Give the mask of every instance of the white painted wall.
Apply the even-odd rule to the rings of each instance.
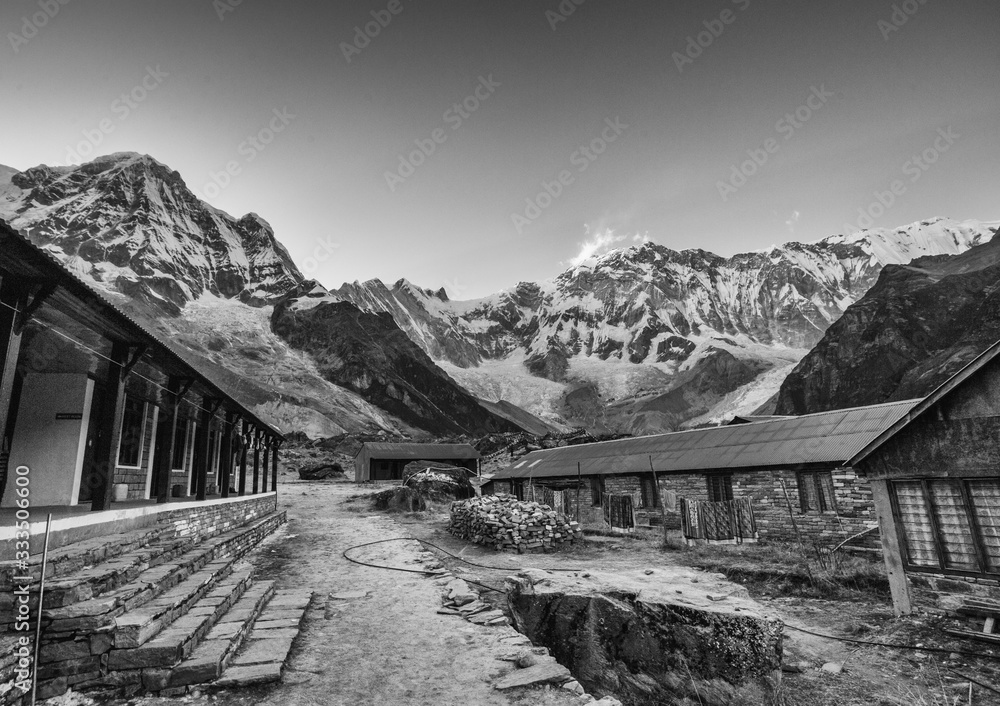
[[[84,374],[62,373],[55,374],[29,373],[24,381],[12,443],[7,484],[3,498],[3,507],[12,507],[17,496],[13,484],[16,477],[13,469],[23,465],[30,469],[30,502],[32,507],[77,505],[94,387],[94,382]],[[82,415],[82,419],[57,419],[57,415],[63,413]]]

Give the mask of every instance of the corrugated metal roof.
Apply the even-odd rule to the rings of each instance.
[[[535,451],[497,473],[494,479],[574,476],[578,471],[584,475],[650,472],[650,458],[657,473],[722,470],[765,467],[792,467],[816,463],[843,464],[916,406],[919,399],[734,425],[693,430]]]
[[[480,454],[470,444],[431,444],[409,443],[364,442],[361,450],[368,450],[370,458],[391,459],[432,460],[459,459],[480,459]]]

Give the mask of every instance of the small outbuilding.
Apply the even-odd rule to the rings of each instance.
[[[850,460],[871,482],[896,614],[910,613],[914,607],[970,613],[970,599],[1000,599],[1000,343],[994,344],[866,445]]]
[[[404,467],[409,463],[415,461],[423,461],[439,463],[466,468],[470,473],[478,476],[480,468],[480,454],[470,444],[438,444],[404,443],[367,442],[362,445],[355,458],[356,482],[383,480],[402,480]]]

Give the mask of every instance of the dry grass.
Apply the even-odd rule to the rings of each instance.
[[[882,560],[840,552],[832,554],[815,547],[803,551],[795,545],[779,544],[712,545],[687,546],[678,538],[670,537],[663,545],[663,550],[684,554],[680,559],[683,563],[724,574],[730,579],[758,584],[763,593],[774,595],[796,595],[830,599],[854,597],[861,594],[883,598],[890,594]]]

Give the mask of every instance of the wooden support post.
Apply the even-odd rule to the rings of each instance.
[[[129,356],[129,347],[126,343],[114,342],[112,347],[105,386],[102,397],[94,450],[94,469],[91,477],[94,485],[92,493],[92,511],[103,511],[110,508],[113,494],[114,471],[117,464],[117,454],[121,432],[125,391],[124,368]]]
[[[893,515],[891,500],[887,480],[871,480],[871,487],[876,515],[878,519],[881,543],[893,604],[895,616],[906,615],[912,613],[912,606],[908,583],[902,559],[901,543]]]
[[[0,447],[6,443],[8,422],[13,418],[15,413],[10,410],[17,365],[21,348],[22,327],[18,325],[18,317],[27,305],[27,292],[22,288],[17,286],[13,278],[6,276],[0,284],[0,355],[2,359],[0,363]],[[4,491],[0,486],[0,495]]]
[[[255,495],[259,493],[260,452],[261,439],[262,437],[260,430],[254,428],[253,435],[253,466],[252,489],[251,494]]]
[[[240,449],[239,450],[240,457],[239,464],[238,496],[245,496],[247,484],[247,462],[249,447],[249,436],[246,422],[241,421]]]
[[[272,491],[277,492],[278,472],[278,453],[281,443],[282,442],[276,440],[273,448],[271,460],[272,462]]]
[[[221,497],[228,498],[230,494],[231,478],[233,467],[233,432],[236,421],[236,413],[226,411],[225,420],[221,443],[219,477],[221,488]]]
[[[579,524],[581,515],[580,498],[580,494],[582,479],[582,474],[581,465],[578,461],[578,472],[576,492],[576,520]]]
[[[157,426],[154,461],[154,477],[155,497],[158,503],[167,503],[170,495],[170,484],[175,443],[176,439],[176,428],[180,399],[179,392],[182,380],[175,376],[169,376],[167,388],[161,395],[161,412]]]
[[[662,526],[664,544],[666,544],[668,537],[668,532],[666,520],[666,509],[658,482],[658,478],[650,454],[649,463],[653,477],[654,493],[654,502],[658,503],[660,507],[661,522]]]
[[[207,474],[210,461],[209,438],[209,430],[213,416],[212,408],[216,401],[209,398],[203,398],[196,431],[193,470],[196,488],[196,499],[201,502],[207,498]]]
[[[270,466],[270,438],[266,435],[263,440],[264,447],[263,452],[261,488],[261,493],[265,493],[268,492],[268,485]]]

